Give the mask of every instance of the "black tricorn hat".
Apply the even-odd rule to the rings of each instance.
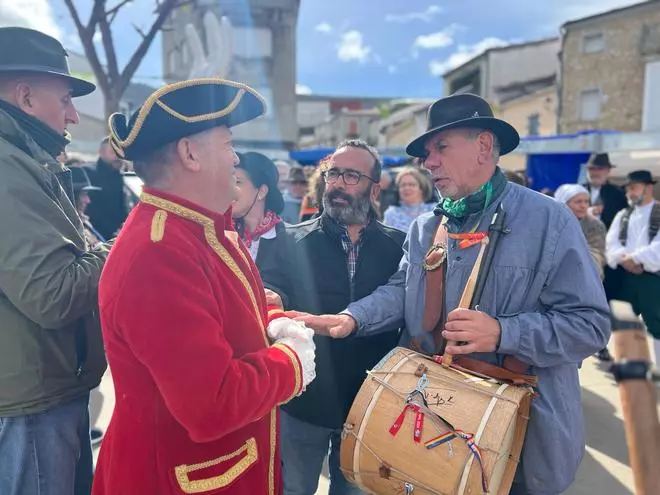
[[[54,38],[39,31],[21,27],[1,27],[0,33],[0,73],[33,73],[48,74],[66,79],[72,86],[72,97],[84,96],[94,91],[97,87],[92,83],[71,75],[68,64],[66,51],[60,42]]]
[[[598,167],[611,168],[615,167],[610,161],[608,153],[595,153],[590,156],[586,166]]]
[[[652,174],[647,170],[640,170],[631,172],[627,176],[627,180],[624,185],[628,185],[632,183],[652,184],[656,184],[657,181],[653,180]]]
[[[201,78],[182,81],[167,85],[157,90],[149,96],[143,105],[128,119],[123,114],[115,113],[109,117],[110,137],[110,144],[119,157],[130,161],[142,158],[162,147],[179,139],[220,126],[232,127],[256,118],[264,114],[266,110],[265,100],[258,92],[244,84],[218,78]]]
[[[423,158],[427,154],[425,144],[429,138],[441,131],[458,128],[476,128],[490,131],[497,137],[500,147],[500,156],[515,150],[521,140],[515,128],[503,120],[494,117],[493,111],[487,101],[477,95],[466,93],[447,96],[438,100],[429,107],[427,115],[427,131],[407,145],[406,152],[411,156]]]
[[[244,153],[237,153],[239,160],[238,168],[245,170],[254,186],[258,188],[263,185],[268,186],[268,192],[265,199],[265,209],[273,212],[278,215],[284,210],[284,200],[282,194],[278,189],[279,173],[274,163],[271,159],[260,153],[256,152],[246,152]]]

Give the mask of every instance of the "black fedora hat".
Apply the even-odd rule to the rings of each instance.
[[[81,166],[72,166],[68,168],[71,172],[71,177],[73,185],[74,191],[99,191],[103,189],[92,185],[88,175],[85,169]]]
[[[627,175],[627,180],[624,185],[628,185],[633,183],[652,184],[650,185],[656,184],[657,181],[653,180],[652,174],[647,170],[639,170],[631,172]]]
[[[264,114],[266,110],[265,100],[257,91],[243,84],[218,78],[202,78],[181,81],[164,86],[150,95],[142,106],[128,120],[124,114],[116,113],[109,117],[110,137],[110,144],[119,157],[128,160],[139,159],[160,148],[179,139],[220,126],[232,127],[256,118]]]
[[[284,200],[282,194],[278,189],[279,175],[277,168],[272,160],[263,154],[256,152],[247,152],[243,153],[236,153],[239,157],[239,165],[236,167],[245,170],[255,188],[258,188],[265,184],[268,188],[268,192],[265,199],[265,209],[273,212],[278,215],[284,210]]]
[[[425,142],[436,133],[446,130],[458,128],[476,128],[490,131],[498,138],[500,149],[500,155],[504,155],[514,150],[518,145],[520,141],[519,135],[515,128],[503,120],[495,118],[492,110],[487,101],[476,95],[464,93],[453,95],[439,99],[429,107],[427,115],[427,131],[407,145],[406,152],[411,156],[422,158],[426,156]]]
[[[586,165],[589,167],[613,168],[615,167],[610,161],[608,153],[593,153],[590,157]]]
[[[48,74],[66,79],[71,85],[73,97],[84,96],[94,91],[97,87],[92,83],[71,75],[67,59],[68,55],[61,43],[54,38],[39,31],[21,27],[1,27],[0,32],[0,73],[33,73]]]

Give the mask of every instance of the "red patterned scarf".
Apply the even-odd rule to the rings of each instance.
[[[241,236],[247,248],[250,248],[253,241],[257,240],[260,236],[269,231],[282,220],[272,211],[266,211],[260,224],[256,228],[254,232],[250,232],[246,225],[242,230]]]

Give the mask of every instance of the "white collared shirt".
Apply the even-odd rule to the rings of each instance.
[[[638,263],[642,264],[644,270],[651,273],[660,271],[660,231],[649,244],[649,226],[651,213],[655,200],[646,205],[635,207],[629,218],[627,233],[626,246],[621,245],[619,237],[622,216],[626,210],[619,211],[614,219],[607,235],[606,242],[606,256],[608,265],[614,269],[621,261],[625,255],[630,255]]]
[[[261,239],[272,239],[276,237],[276,226],[273,226],[272,228],[263,234],[257,239],[252,241],[252,243],[248,250],[253,261],[256,261],[259,245]]]

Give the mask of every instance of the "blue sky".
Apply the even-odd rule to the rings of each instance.
[[[298,28],[297,78],[300,91],[331,95],[385,96],[398,97],[436,97],[442,94],[441,73],[465,61],[488,47],[558,35],[562,22],[638,2],[629,0],[460,0],[301,0]],[[63,0],[0,0],[0,23],[29,25],[56,35],[69,49],[80,50],[79,42]],[[131,23],[146,27],[151,19],[152,0],[134,0],[133,4],[124,9],[112,26],[120,64],[125,64],[140,41]],[[138,70],[139,81],[157,85],[161,74],[161,46],[157,39]],[[84,20],[88,18],[91,0],[77,0]],[[119,0],[109,0],[108,5],[115,5]]]

